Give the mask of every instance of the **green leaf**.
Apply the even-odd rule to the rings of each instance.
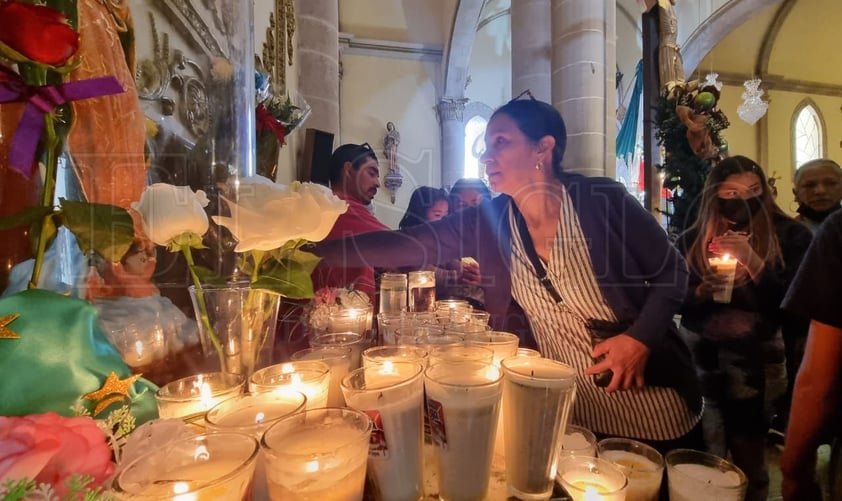
[[[22,212],[0,218],[0,230],[6,230],[22,226],[30,226],[40,221],[54,210],[50,207],[33,207],[22,210]]]
[[[252,283],[252,287],[266,289],[276,292],[286,297],[297,299],[304,299],[314,297],[313,285],[311,277],[311,272],[299,263],[287,259],[274,262],[275,266],[270,270],[261,274],[256,281]]]
[[[198,277],[201,284],[220,285],[225,285],[226,282],[224,278],[212,270],[203,266],[195,265],[191,267],[192,272]]]
[[[61,223],[56,220],[60,217],[58,213],[54,213],[54,215],[50,217],[44,217],[36,220],[32,223],[29,235],[31,249],[33,255],[37,255],[38,243],[38,239],[41,235],[42,224],[46,223],[47,227],[47,230],[45,234],[46,240],[45,249],[49,247],[57,234],[57,228]]]
[[[60,198],[62,213],[62,222],[75,235],[81,249],[85,254],[94,251],[113,262],[118,262],[128,250],[134,238],[134,231],[132,218],[127,211],[119,207],[111,205],[70,201]]]

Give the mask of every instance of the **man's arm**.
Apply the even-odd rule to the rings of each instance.
[[[781,469],[784,476],[784,499],[804,499],[805,489],[814,488],[816,451],[830,418],[837,406],[841,371],[839,363],[842,358],[842,328],[836,327],[813,320],[811,324],[804,358],[796,380],[784,449],[781,459]]]

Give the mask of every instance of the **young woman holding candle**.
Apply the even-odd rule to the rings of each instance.
[[[682,312],[682,330],[691,347],[706,399],[706,434],[710,451],[724,457],[727,451],[750,480],[746,500],[765,500],[768,492],[768,478],[764,458],[765,440],[769,427],[771,402],[786,391],[785,353],[782,330],[805,329],[806,323],[783,312],[779,305],[811,241],[811,233],[806,227],[789,217],[775,204],[768,182],[760,166],[744,156],[735,156],[724,160],[713,168],[707,180],[699,213],[695,222],[676,244],[687,256],[690,273],[688,296]],[[727,281],[725,273],[712,269],[711,263],[726,256],[732,261]],[[720,293],[732,286],[732,296],[726,302]]]
[[[475,259],[482,270],[485,304],[493,329],[518,333],[522,346],[538,346],[545,357],[556,359],[577,369],[577,402],[573,411],[573,421],[599,433],[649,441],[664,451],[679,444],[697,448],[702,443],[696,427],[701,413],[701,398],[688,350],[675,333],[672,318],[684,298],[687,272],[685,263],[658,224],[621,185],[607,178],[591,178],[562,171],[566,140],[566,127],[560,114],[551,105],[532,99],[513,100],[494,112],[486,130],[486,150],[480,159],[485,163],[492,189],[502,195],[434,222],[394,232],[377,232],[312,247],[328,264],[374,262],[387,267],[433,265],[467,255]],[[591,376],[613,370],[608,387],[599,387]],[[612,335],[592,347],[593,328]]]

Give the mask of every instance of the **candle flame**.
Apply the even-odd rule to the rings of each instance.
[[[255,424],[260,424],[264,422],[265,418],[265,414],[262,412],[258,412],[256,416],[255,417]]]
[[[600,495],[599,491],[595,487],[591,486],[587,486],[584,490],[584,494],[583,501],[600,501],[604,500],[604,497]]]
[[[395,372],[394,363],[390,360],[385,360],[383,364],[383,366],[381,370],[381,373],[386,374],[390,374]]]
[[[143,354],[144,349],[143,342],[139,340],[138,339],[135,343],[135,349],[138,356],[140,358]]]
[[[726,254],[728,253],[722,255],[723,262],[724,261],[728,262],[731,258],[730,254]]]
[[[313,473],[318,471],[319,469],[319,461],[317,460],[313,460],[308,462],[305,464],[305,471],[309,473]]]
[[[176,482],[173,486],[173,493],[176,494],[183,494],[189,491],[189,485],[185,482]]]
[[[194,460],[199,461],[206,461],[210,459],[210,454],[207,448],[204,444],[200,444],[196,449],[194,453]]]
[[[284,374],[289,374],[294,372],[294,368],[292,364],[286,363],[281,365],[281,372]]]
[[[211,409],[215,404],[210,386],[206,383],[202,383],[200,389],[200,399],[205,409]]]

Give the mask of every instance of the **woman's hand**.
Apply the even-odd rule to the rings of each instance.
[[[460,272],[459,281],[462,283],[470,285],[480,285],[481,281],[481,277],[479,263],[475,260],[468,258],[464,258],[460,261],[459,274]]]
[[[707,249],[712,253],[719,255],[728,254],[735,258],[746,269],[753,280],[757,281],[762,274],[765,264],[763,260],[754,250],[751,246],[748,235],[738,232],[728,231],[724,234],[713,238]]]
[[[611,392],[619,390],[626,390],[634,387],[641,388],[644,384],[644,372],[649,354],[649,348],[641,342],[626,334],[621,334],[612,337],[596,345],[592,351],[592,357],[597,358],[606,355],[602,361],[586,369],[585,375],[594,375],[609,370],[613,371],[613,376],[606,391]]]

